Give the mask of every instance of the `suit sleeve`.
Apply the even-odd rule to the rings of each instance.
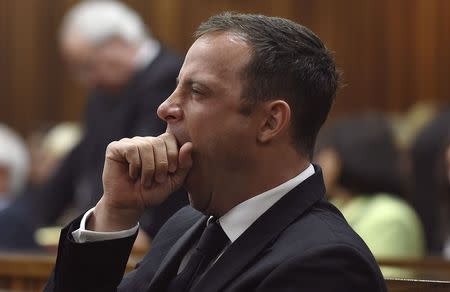
[[[312,250],[305,255],[300,256],[288,259],[271,272],[259,286],[256,290],[260,292],[277,291],[299,291],[299,287],[303,291],[357,291],[378,292],[387,291],[379,271],[356,250],[348,246],[335,246],[331,247],[322,247]]]
[[[55,267],[44,291],[116,291],[117,287],[122,279],[131,250],[137,233],[130,237],[113,240],[101,241],[97,242],[77,243],[72,238],[72,232],[79,228],[82,215],[62,230],[58,248],[58,254]]]

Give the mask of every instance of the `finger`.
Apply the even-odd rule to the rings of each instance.
[[[145,187],[150,188],[153,182],[155,167],[155,163],[153,151],[153,147],[150,140],[145,138],[139,137],[134,137],[135,140],[138,146],[139,154],[141,162],[140,177],[141,175],[141,184]]]
[[[118,150],[121,155],[125,160],[128,163],[129,175],[133,180],[136,180],[139,176],[141,168],[141,160],[139,154],[138,148],[135,144],[131,142],[131,139],[121,139],[117,145],[119,145],[119,149]]]
[[[193,162],[192,157],[192,149],[193,147],[191,142],[187,142],[181,146],[179,153],[178,162],[178,167],[176,171],[172,177],[174,188],[175,189],[179,188],[183,183],[192,166]]]
[[[140,179],[142,185],[150,187],[153,181],[154,171],[154,166],[155,162],[154,161],[153,148],[148,138],[142,137],[134,137],[133,140],[136,144],[138,148],[139,155],[141,162],[141,168],[139,173]]]
[[[168,159],[166,145],[163,139],[159,138],[154,138],[152,142],[153,150],[155,165],[155,171],[154,176],[155,180],[159,183],[163,183],[166,180],[168,172],[168,164],[169,166]]]
[[[174,173],[176,171],[178,163],[178,147],[177,142],[175,136],[171,134],[166,133],[162,135],[161,136],[165,142],[168,160],[168,170],[170,173]]]

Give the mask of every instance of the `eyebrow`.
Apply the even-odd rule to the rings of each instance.
[[[193,86],[191,85],[196,84],[208,91],[212,91],[211,88],[204,83],[200,81],[194,80],[190,78],[189,77],[186,81],[186,82],[189,86]],[[176,85],[178,85],[180,81],[180,79],[178,76],[176,79]]]

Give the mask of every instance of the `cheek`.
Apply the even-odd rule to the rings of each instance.
[[[113,59],[104,57],[97,60],[96,66],[96,70],[98,78],[102,80],[109,81],[114,81],[119,80],[122,78],[123,72],[124,71],[119,62]]]
[[[249,131],[248,131],[244,122],[235,117],[231,118],[217,115],[217,116],[207,122],[202,122],[200,125],[199,139],[206,148],[207,152],[216,154],[223,156],[228,152],[243,152],[246,148],[248,141]]]
[[[203,167],[208,164],[226,166],[241,158],[235,156],[243,155],[250,148],[252,128],[250,118],[239,113],[235,106],[231,105],[218,104],[220,101],[213,101],[206,103],[190,103],[185,108],[185,124],[186,130],[192,141],[195,149],[196,149]],[[215,167],[209,171],[217,171]]]
[[[107,81],[115,81],[119,79],[120,75],[120,70],[119,70],[113,66],[111,66],[106,64],[98,69],[98,77],[100,80]]]

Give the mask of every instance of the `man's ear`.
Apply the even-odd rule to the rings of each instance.
[[[287,131],[290,125],[291,111],[289,104],[282,100],[271,100],[273,101],[268,101],[263,104],[263,118],[259,130],[257,138],[259,142],[264,143],[268,142],[281,133]]]

